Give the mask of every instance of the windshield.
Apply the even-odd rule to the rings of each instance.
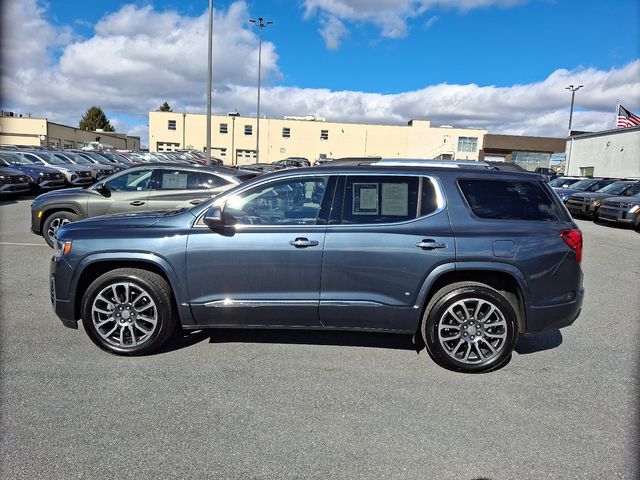
[[[592,179],[588,179],[586,180],[582,180],[575,183],[570,186],[571,189],[581,190],[585,190],[591,186],[594,182],[594,180]]]
[[[21,164],[31,164],[40,165],[44,166],[45,164],[43,161],[33,155],[29,154],[23,154],[25,155],[20,158],[23,160],[27,160]]]
[[[93,165],[93,162],[92,162],[86,158],[79,155],[73,155],[73,157],[72,157],[76,164],[83,165]]]
[[[25,165],[32,163],[23,159],[18,155],[13,153],[7,152],[0,152],[0,158],[3,164],[8,165],[12,164],[17,165]]]
[[[635,196],[639,194],[640,194],[640,184],[633,184],[629,189],[624,192],[624,196]]]
[[[628,183],[616,182],[611,184],[610,184],[597,191],[599,193],[606,193],[610,194],[617,195],[624,193],[628,189],[631,184]]]
[[[63,163],[68,164],[73,164],[74,162],[66,156],[65,155],[56,153],[51,155],[51,158],[61,160]]]
[[[569,184],[575,183],[579,180],[574,179],[559,177],[549,182],[549,185],[553,187],[559,187],[566,184],[571,185]]]
[[[64,165],[71,164],[72,162],[68,160],[63,160],[51,154],[42,152],[39,152],[38,155],[39,156],[45,161],[53,165]]]

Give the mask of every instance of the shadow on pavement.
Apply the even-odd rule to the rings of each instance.
[[[553,330],[538,335],[526,337],[520,337],[516,345],[515,350],[517,353],[523,355],[556,348],[562,344],[563,338],[560,330]]]
[[[380,348],[410,350],[417,350],[417,346],[412,342],[412,335],[383,333],[336,331],[294,330],[274,330],[224,329],[207,329],[194,331],[178,330],[166,344],[157,351],[158,354],[164,353],[188,347],[206,340],[210,343],[264,343],[310,345],[325,345]]]

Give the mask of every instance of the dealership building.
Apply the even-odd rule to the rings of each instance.
[[[1,111],[0,120],[0,145],[40,146],[65,149],[80,148],[90,142],[98,142],[123,150],[140,150],[140,137],[121,133],[98,131],[89,131],[48,121],[46,118],[38,118],[17,116],[10,112]]]

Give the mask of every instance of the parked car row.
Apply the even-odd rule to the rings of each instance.
[[[640,225],[640,182],[636,179],[601,178],[574,178],[560,177],[549,183],[563,201],[572,216],[579,217],[631,226],[637,229]]]

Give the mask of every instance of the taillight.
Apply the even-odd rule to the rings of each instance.
[[[560,235],[563,240],[567,245],[570,248],[576,253],[576,261],[581,262],[582,258],[583,240],[581,231],[578,229],[568,229],[566,230],[561,230]]]

